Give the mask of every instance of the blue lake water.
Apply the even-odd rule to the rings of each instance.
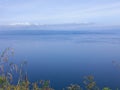
[[[29,34],[31,35],[25,34],[8,34],[0,35],[0,52],[2,52],[6,47],[10,47],[14,48],[15,52],[15,56],[12,59],[17,62],[21,62],[22,60],[26,60],[28,63],[27,69],[28,73],[29,80],[35,82],[33,81],[42,80],[50,80],[51,82],[51,87],[53,87],[57,90],[61,90],[61,89],[66,87],[72,83],[74,84],[77,83],[81,85],[83,88],[83,77],[89,75],[93,75],[98,86],[101,87],[108,86],[112,88],[113,90],[118,87],[119,89],[120,87],[120,66],[116,67],[116,66],[112,64],[112,61],[116,61],[116,62],[120,63],[120,31],[117,31],[117,32],[113,30],[110,34],[109,31],[108,31],[100,33],[101,31],[97,33],[93,31],[92,33],[80,33],[76,32],[71,34],[68,30],[63,34],[56,33],[50,34],[52,33],[46,34]]]

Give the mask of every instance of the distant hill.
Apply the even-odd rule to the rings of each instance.
[[[0,30],[3,30],[1,31],[6,30],[108,30],[119,29],[120,31],[120,26],[115,25],[117,26],[108,26],[98,25],[91,23],[84,23],[78,24],[72,23],[74,24],[60,24],[46,25],[32,24],[24,24],[26,25],[22,24],[18,24],[4,25],[0,25]]]

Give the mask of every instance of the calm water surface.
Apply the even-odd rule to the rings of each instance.
[[[27,68],[30,81],[43,80],[50,80],[51,82],[51,86],[55,88],[56,90],[60,90],[65,87],[72,83],[77,83],[83,86],[83,77],[88,75],[92,75],[94,76],[98,86],[101,87],[105,86],[109,86],[114,89],[118,86],[120,89],[120,67],[116,67],[116,66],[112,64],[112,61],[116,61],[116,62],[120,63],[120,34],[116,33],[117,34],[69,34],[65,35],[60,34],[44,35],[1,35],[0,38],[0,49],[1,53],[6,47],[11,47],[15,49],[15,56],[13,57],[13,61],[20,62],[25,59],[28,63],[28,64]]]

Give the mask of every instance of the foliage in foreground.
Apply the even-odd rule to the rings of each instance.
[[[54,89],[50,87],[50,81],[48,80],[44,81],[46,80],[41,80],[34,83],[29,82],[27,75],[27,72],[25,70],[27,63],[26,61],[23,62],[19,65],[18,65],[14,63],[9,61],[8,58],[8,57],[12,55],[13,57],[14,53],[14,50],[11,48],[6,48],[2,53],[0,57],[0,90],[54,90]],[[98,88],[98,85],[97,87],[95,80],[94,82],[94,77],[91,75],[84,77],[84,84],[86,89],[85,90],[113,90],[108,87],[104,87],[103,89]],[[63,90],[83,90],[80,86],[81,85],[76,84],[72,84],[66,88],[63,88]],[[17,82],[14,81],[17,80]],[[120,89],[115,89],[118,90]]]

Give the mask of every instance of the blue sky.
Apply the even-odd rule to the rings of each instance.
[[[10,24],[19,23],[23,23],[48,24],[55,24],[72,23],[91,23],[113,25],[120,25],[120,0],[0,0],[0,24]]]

